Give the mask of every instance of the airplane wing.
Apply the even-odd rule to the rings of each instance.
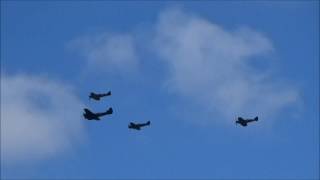
[[[245,120],[241,117],[238,117],[239,122],[240,121],[244,121]]]
[[[89,109],[85,108],[84,110],[86,114],[95,114],[93,113],[92,113]]]
[[[132,126],[134,126],[137,125],[132,122],[130,122],[131,127]]]

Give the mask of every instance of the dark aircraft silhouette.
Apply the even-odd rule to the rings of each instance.
[[[136,123],[130,122],[130,124],[128,126],[129,129],[141,130],[141,127],[145,126],[149,126],[150,125],[150,121],[146,122],[148,123],[144,123],[138,124],[140,123],[134,124]]]
[[[101,116],[108,115],[113,113],[113,109],[111,108],[109,108],[106,112],[98,113],[94,113],[89,110],[89,109],[86,108],[84,109],[85,113],[83,113],[84,118],[88,120],[100,120],[99,116],[100,117]]]
[[[99,101],[100,99],[101,98],[105,96],[111,96],[111,91],[107,92],[109,93],[99,94],[97,94],[93,92],[90,93],[89,99],[93,99]]]
[[[238,121],[237,119],[236,124],[239,124],[243,126],[247,126],[247,123],[253,122],[254,121],[258,121],[258,117],[256,117],[253,119],[243,119],[242,117],[238,117]]]

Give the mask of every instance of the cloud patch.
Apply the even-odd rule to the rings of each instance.
[[[102,33],[102,34],[91,36],[85,36],[79,37],[71,41],[68,45],[69,48],[77,50],[84,58],[89,68],[96,71],[110,73],[121,73],[123,74],[136,72],[139,64],[135,42],[133,36],[129,34],[107,33]]]
[[[221,26],[202,18],[184,12],[178,9],[169,9],[160,14],[159,19],[156,25],[154,38],[155,50],[160,57],[168,66],[169,77],[167,83],[167,87],[169,90],[200,103],[210,111],[217,112],[224,117],[231,118],[242,115],[247,116],[272,116],[279,112],[283,109],[297,102],[299,98],[298,91],[293,87],[282,82],[270,75],[268,71],[256,68],[252,64],[266,63],[262,61],[267,61],[266,56],[274,52],[274,48],[270,39],[261,33],[247,27],[240,27],[232,31],[225,29]]]
[[[1,79],[1,164],[13,164],[20,163],[26,160],[36,161],[49,158],[67,150],[82,141],[85,133],[81,118],[82,103],[74,94],[71,88],[62,83],[56,82],[46,78],[42,78],[34,76],[16,75],[14,76],[2,74]]]
[[[164,64],[165,74],[160,75],[167,78],[166,82],[162,82],[170,92],[174,92],[184,98],[190,99],[206,111],[216,115],[220,115],[226,119],[242,116],[250,117],[258,115],[264,118],[270,118],[288,107],[293,106],[299,101],[299,92],[295,87],[289,84],[281,77],[275,77],[272,73],[274,69],[271,58],[275,51],[272,41],[262,33],[248,27],[243,26],[230,30],[198,16],[188,13],[176,8],[170,8],[161,12],[156,22],[150,27],[141,28],[133,33],[120,34],[114,33],[104,33],[95,36],[78,38],[71,43],[86,57],[88,64],[96,70],[103,68],[105,72],[118,73],[128,76],[128,72],[149,68],[140,64],[138,58],[149,57],[144,61],[152,61],[157,64]],[[145,50],[137,52],[137,48]],[[151,73],[159,73],[155,71]]]

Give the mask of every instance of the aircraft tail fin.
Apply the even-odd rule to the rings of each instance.
[[[108,114],[112,114],[113,112],[113,110],[111,106],[106,112]]]
[[[253,119],[256,121],[258,121],[258,116],[257,116]]]
[[[112,95],[110,90],[107,94],[107,96],[108,96]]]

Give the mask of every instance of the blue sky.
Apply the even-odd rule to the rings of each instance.
[[[54,178],[94,178],[98,179],[119,178],[163,179],[168,178],[253,179],[319,179],[319,1],[246,2],[242,1],[224,2],[105,2],[101,1],[87,2],[58,1],[46,2],[1,1],[1,178],[29,178],[33,179]],[[110,106],[114,107],[114,114],[98,122],[84,121],[81,108],[88,107],[94,111],[103,111]],[[259,121],[244,128],[233,124],[236,116],[251,117],[260,116]],[[102,92],[112,90],[113,95],[98,102],[89,101],[87,96],[90,91]],[[130,121],[144,122],[151,120],[151,126],[138,132],[130,130],[126,127]]]

